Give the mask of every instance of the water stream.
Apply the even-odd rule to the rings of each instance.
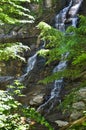
[[[42,45],[39,47],[37,52],[35,52],[35,54],[28,58],[27,62],[26,73],[17,79],[21,82],[24,81],[26,77],[28,77],[29,72],[34,69],[35,65],[37,61],[37,56],[38,54],[37,53],[39,50],[44,48],[45,46],[45,42],[42,42]]]
[[[82,0],[71,0],[68,6],[64,8],[64,9],[60,11],[60,13],[56,15],[55,22],[56,20],[55,26],[56,28],[63,32],[65,31],[65,25],[67,20],[70,20],[71,26],[72,26],[76,27],[77,25],[77,19],[78,21],[77,13],[79,9],[82,2]],[[63,77],[61,79],[57,80],[54,81],[53,88],[51,92],[50,97],[45,103],[38,107],[38,111],[45,111],[43,110],[47,109],[47,113],[51,112],[50,111],[55,105],[59,100],[60,102],[59,98],[61,90],[64,85],[62,84],[64,84]],[[58,65],[54,68],[53,73],[58,72],[64,70],[67,66],[67,61],[61,60]],[[63,59],[68,56],[68,53],[62,55],[62,59]],[[68,19],[67,17],[68,15]]]
[[[32,70],[33,70],[34,67],[37,60],[37,53],[36,53],[33,55],[29,58],[28,58],[26,70],[26,73],[17,79],[21,82],[24,81],[26,76],[28,76],[29,72]]]

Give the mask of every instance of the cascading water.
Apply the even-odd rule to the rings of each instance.
[[[66,17],[67,13],[72,5],[72,0],[71,0],[68,7],[66,7],[62,10],[61,10],[59,14],[56,15],[55,21],[56,23],[55,22],[55,27],[59,30],[63,32],[65,31],[65,25]]]
[[[25,80],[25,77],[27,77],[30,71],[34,69],[35,64],[37,61],[37,51],[35,54],[28,58],[26,70],[26,73],[17,79],[20,81],[20,82]],[[43,41],[41,46],[38,50],[39,52],[39,50],[44,48],[45,46],[45,42],[44,43]]]
[[[33,56],[28,59],[27,69],[27,73],[28,73],[33,69],[36,62],[36,60],[37,54],[34,54]]]
[[[32,70],[33,70],[34,67],[36,62],[37,57],[37,53],[34,54],[34,55],[29,58],[28,59],[27,64],[26,73],[17,79],[20,81],[24,81],[26,76],[28,76],[29,72]]]
[[[28,58],[26,70],[26,73],[17,79],[21,82],[25,81],[25,78],[28,77],[29,72],[34,69],[35,65],[35,64],[37,61],[37,54],[38,56],[37,52],[39,51],[37,51],[35,54]],[[39,50],[44,48],[45,46],[45,42],[42,42],[42,44],[38,50]]]
[[[76,27],[78,18],[77,15],[77,13],[83,0],[71,0],[68,7],[66,7],[61,11],[60,12],[57,16],[56,14],[56,18],[55,21],[56,19],[55,27],[61,31],[64,32],[65,30],[65,25],[67,20],[70,20],[71,24],[71,26],[72,26]],[[61,90],[63,86],[63,78],[62,78],[58,80],[56,80],[54,81],[54,85],[53,85],[54,87],[51,92],[50,97],[45,103],[40,106],[39,106],[37,110],[39,111],[43,111],[47,109],[48,109],[47,113],[51,112],[50,111],[58,101],[59,99],[59,95]],[[62,59],[56,67],[54,68],[53,73],[58,72],[64,70],[67,66],[67,61],[62,60],[64,59],[70,54],[68,53],[62,55]],[[68,19],[66,18],[68,14],[69,18]]]
[[[70,19],[68,20],[72,22],[72,26],[76,27],[77,23],[77,18],[78,20],[77,14],[80,7],[83,1],[84,0],[72,0],[72,6],[69,11],[68,14],[70,18],[68,18]]]

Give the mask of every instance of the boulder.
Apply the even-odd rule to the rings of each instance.
[[[69,124],[67,121],[57,120],[56,119],[55,123],[58,124],[59,127],[61,127],[65,126]]]
[[[73,103],[72,108],[78,110],[84,110],[85,108],[85,103],[82,101],[78,101],[80,102]]]
[[[70,120],[76,120],[80,118],[81,116],[82,118],[83,113],[79,111],[75,110],[71,113],[70,118]]]
[[[32,105],[38,105],[42,103],[43,101],[44,94],[43,96],[43,94],[39,94],[34,96],[33,94],[33,98],[30,100],[29,104]]]
[[[81,89],[80,89],[78,94],[80,94],[78,95],[82,98],[85,98],[86,100],[86,87]]]

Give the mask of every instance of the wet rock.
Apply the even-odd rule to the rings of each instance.
[[[59,127],[61,127],[65,126],[69,124],[67,121],[57,120],[56,119],[55,123],[58,124]]]

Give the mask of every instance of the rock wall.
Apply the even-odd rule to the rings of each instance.
[[[27,104],[31,104],[32,106],[36,106],[36,107],[42,103],[46,98],[44,100],[44,96],[47,97],[46,94],[45,95],[48,85],[47,87],[41,84],[38,85],[38,81],[42,79],[48,75],[50,73],[52,73],[52,66],[55,64],[53,64],[50,69],[50,66],[45,66],[45,60],[39,57],[36,58],[38,58],[38,62],[37,62],[35,67],[31,73],[26,78],[24,83],[26,84],[26,89],[23,91],[26,96],[27,97],[19,99],[20,101]],[[42,13],[41,13],[40,17],[37,18],[35,23],[31,25],[25,26],[20,29],[18,33],[28,33],[31,38],[24,39],[19,40],[24,42],[22,43],[29,45],[31,49],[31,54],[30,52],[29,57],[35,53],[38,49],[40,40],[39,42],[37,42],[37,38],[39,33],[39,31],[36,27],[37,24],[42,20],[50,24],[52,24],[52,21],[55,15],[56,14],[65,6],[66,6],[69,1],[70,0],[55,0],[55,4],[54,2],[53,5],[51,0],[46,0],[44,4],[43,3],[44,8]],[[83,111],[86,110],[86,88],[81,88],[77,93],[77,97],[79,97],[79,99],[74,101],[71,105],[71,107],[73,110],[73,111],[69,113],[69,109],[68,108],[66,116],[59,112],[56,107],[54,112],[50,113],[51,114],[47,117],[49,121],[53,122],[62,127],[64,126],[62,125],[68,125],[69,121],[73,121],[83,116]],[[23,73],[22,71],[22,63],[21,63],[17,61],[12,61],[9,63],[1,63],[0,66],[0,74],[2,74],[4,76],[9,76],[7,77],[1,78],[0,79],[1,83],[0,84],[1,89],[9,83],[9,78],[11,81],[11,79],[13,80],[14,76],[17,76],[22,74]],[[82,14],[86,15],[86,1],[84,0],[82,4],[82,6],[80,10],[80,14]],[[68,90],[72,90],[73,86],[76,82],[74,82],[70,87],[70,84],[69,84],[62,94],[65,95],[69,93],[70,91]],[[18,30],[17,29],[18,27],[14,27],[12,31]],[[40,10],[38,9],[40,8],[36,5],[33,6],[37,8],[33,8],[36,9]],[[0,36],[3,32],[4,34],[3,28],[0,31],[1,33]],[[23,64],[25,66],[23,66],[25,69],[26,65],[27,64]],[[5,31],[8,32],[9,32],[9,30]],[[13,77],[9,77],[11,75]],[[28,56],[25,57],[28,58]],[[67,121],[65,122],[64,122],[65,120]],[[48,91],[47,94],[48,96]],[[67,120],[65,119],[67,118]],[[65,85],[66,87],[66,84]],[[31,91],[32,90],[34,91]],[[63,100],[63,97],[62,98]],[[58,121],[59,120],[61,121]]]

